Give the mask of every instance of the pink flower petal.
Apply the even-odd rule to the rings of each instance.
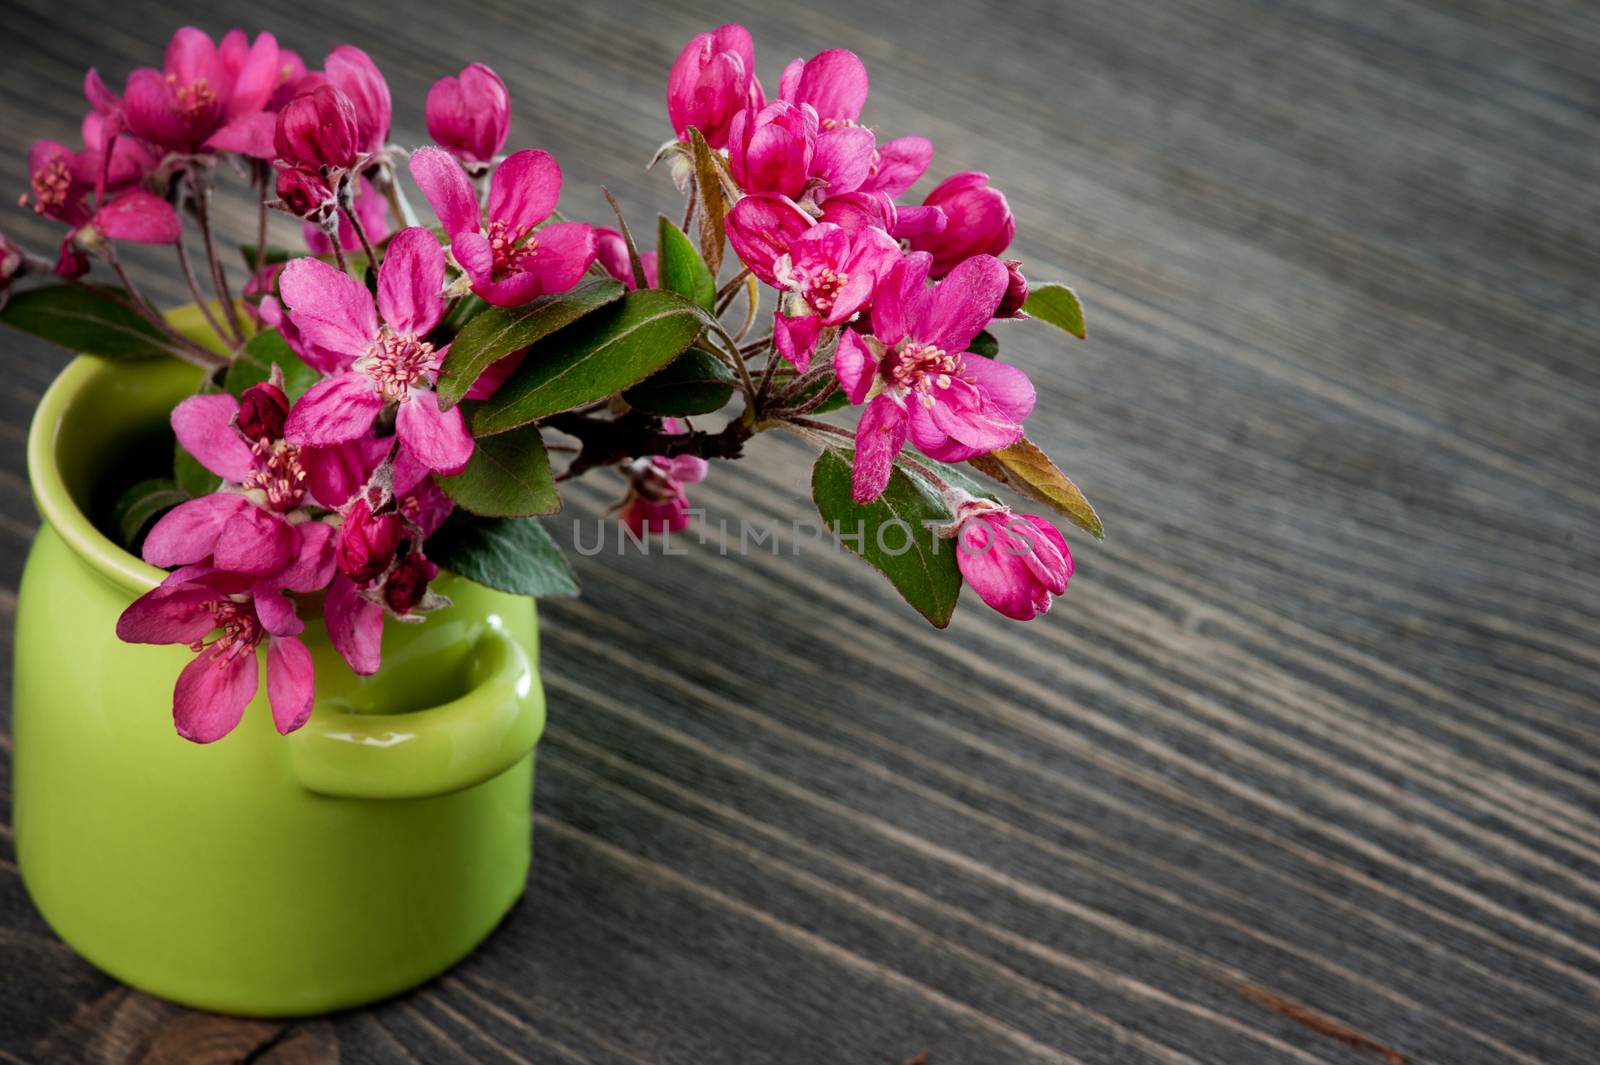
[[[279,588],[272,587],[269,582],[260,582],[252,589],[252,601],[262,628],[273,636],[290,636],[297,635],[304,630],[304,623],[299,617],[294,604]]]
[[[764,193],[743,197],[727,215],[726,230],[735,252],[739,257],[763,283],[775,286],[774,262],[788,252],[791,244],[815,224],[812,219],[796,203],[784,196]]]
[[[260,576],[279,571],[291,561],[297,541],[297,534],[283,519],[253,505],[237,511],[220,529],[213,552],[214,564],[220,569],[251,576]]]
[[[311,653],[300,640],[292,637],[270,639],[267,656],[267,688],[273,720],[279,734],[288,735],[303,726],[311,714],[314,703],[314,667]]]
[[[445,265],[443,252],[433,233],[423,227],[407,227],[394,236],[385,253],[379,270],[377,303],[384,321],[393,332],[420,337],[425,335],[438,323],[443,311],[442,293]]]
[[[1007,270],[999,260],[989,255],[977,255],[963,261],[930,293],[925,293],[916,306],[910,330],[915,337],[951,353],[966,352],[974,337],[989,323],[1006,291],[1009,281]]]
[[[432,207],[447,235],[453,238],[462,232],[478,233],[482,227],[482,219],[476,194],[468,177],[457,160],[447,152],[435,147],[423,147],[412,154],[409,164],[412,176]]]
[[[893,460],[904,445],[907,432],[905,412],[890,397],[880,395],[867,405],[857,426],[856,445],[852,475],[852,499],[859,504],[869,502],[881,495],[891,476]]]
[[[899,197],[912,187],[925,173],[932,161],[933,147],[930,141],[920,136],[904,136],[877,145],[878,160],[876,169],[863,184],[863,188],[884,193],[892,197]]]
[[[967,355],[962,358],[963,366],[960,376],[978,385],[1003,415],[1013,421],[1020,423],[1029,415],[1037,398],[1034,387],[1024,371],[1012,365],[974,355]]]
[[[149,68],[141,68],[130,73],[123,100],[124,109],[129,129],[142,140],[163,148],[186,149],[189,145],[189,138],[179,117],[169,103],[167,85],[162,72]]]
[[[793,317],[780,313],[775,313],[773,335],[775,346],[779,355],[794,366],[797,372],[803,373],[808,370],[824,320],[818,316]]]
[[[474,441],[467,429],[459,407],[441,412],[436,394],[426,391],[412,393],[408,401],[399,406],[395,431],[405,446],[421,464],[434,471],[448,475],[458,473],[470,459],[474,448]]]
[[[802,65],[788,92],[780,90],[784,99],[811,104],[823,120],[847,121],[852,122],[858,120],[869,93],[869,80],[865,66],[852,51],[837,48],[823,51]],[[785,82],[791,80],[790,70],[785,70]]]
[[[1031,525],[1031,529],[1016,528],[1028,539],[1031,549],[1025,560],[1029,569],[1042,588],[1054,595],[1064,595],[1074,567],[1069,547],[1063,535],[1052,523],[1036,515],[1019,515],[1013,520]]]
[[[372,466],[367,462],[366,447],[361,439],[322,447],[303,447],[300,453],[300,462],[307,475],[306,485],[313,499],[322,506],[334,509],[343,507],[367,479]]]
[[[852,192],[861,187],[871,172],[875,142],[872,131],[863,127],[844,127],[825,131],[818,136],[810,169],[811,175],[825,181],[827,195],[834,195]]]
[[[301,593],[320,591],[327,586],[336,567],[335,550],[336,537],[334,528],[324,521],[302,522],[293,527],[298,536],[291,559],[286,566],[264,579],[263,583],[271,587]],[[269,625],[269,631],[281,634]]]
[[[130,191],[97,210],[91,224],[108,239],[147,244],[168,244],[178,242],[182,233],[182,226],[174,208],[164,199],[142,191]]]
[[[539,294],[563,292],[575,285],[596,258],[596,241],[593,228],[585,223],[568,223],[549,224],[537,232],[537,248],[529,271],[539,279]]]
[[[871,315],[874,335],[885,344],[892,346],[905,337],[910,329],[912,308],[921,299],[933,258],[928,253],[916,252],[905,256],[891,268],[875,290]]]
[[[491,179],[488,209],[489,219],[507,222],[512,228],[533,227],[544,221],[556,208],[562,183],[562,173],[554,157],[541,150],[523,150],[508,156],[496,170]]]
[[[281,71],[281,66],[277,41],[271,33],[261,32],[256,38],[236,73],[231,96],[228,102],[228,116],[232,119],[253,113],[260,113],[271,98],[276,88]]]
[[[227,151],[262,160],[270,160],[277,155],[274,138],[277,115],[270,112],[258,111],[253,113],[244,114],[226,123],[206,140],[203,147],[218,151]]]
[[[285,440],[298,445],[328,446],[356,439],[367,432],[385,404],[371,379],[362,373],[350,372],[327,379],[312,387],[293,407],[285,424]]]
[[[280,295],[290,318],[301,335],[312,343],[352,360],[366,353],[379,331],[373,298],[363,284],[347,274],[317,259],[301,258],[287,263],[280,276]]]
[[[213,555],[221,531],[230,520],[243,511],[257,509],[241,495],[230,493],[215,493],[179,505],[162,517],[151,530],[143,545],[143,558],[149,564],[163,568],[199,562]]]
[[[436,532],[453,511],[454,503],[431,477],[425,476],[403,491],[397,488],[396,493],[399,498],[399,509],[406,519],[416,526],[424,539]],[[401,455],[407,454],[403,448]]]
[[[1014,554],[1008,538],[988,519],[977,519],[965,522],[957,536],[956,559],[964,580],[991,607],[1005,616],[1022,621],[1031,620],[1038,612],[1035,601],[1035,587],[1022,556]]]
[[[841,332],[835,352],[834,363],[835,371],[841,387],[852,404],[859,404],[864,401],[871,387],[878,368],[878,362],[859,334],[852,330],[846,329]]]
[[[381,649],[384,615],[382,607],[362,597],[356,585],[343,575],[334,576],[325,599],[324,610],[325,622],[332,644],[352,670],[360,676],[376,673],[381,664]]]
[[[172,412],[171,423],[179,444],[212,473],[234,483],[241,483],[253,470],[256,464],[253,452],[232,424],[239,410],[239,401],[227,392],[193,396],[183,401]]]
[[[504,382],[521,364],[526,354],[526,349],[495,361],[479,375],[467,392],[465,398],[475,400],[489,399]]]
[[[116,626],[117,637],[125,642],[149,644],[189,644],[203,637],[215,627],[215,615],[206,607],[207,603],[219,597],[216,591],[204,585],[180,582],[171,584],[163,584],[139,597],[119,617]]]
[[[231,655],[213,646],[200,654],[180,672],[174,691],[174,721],[179,735],[196,743],[210,743],[222,738],[237,726],[247,705],[255,695],[259,682],[259,669],[255,652],[250,648]]]

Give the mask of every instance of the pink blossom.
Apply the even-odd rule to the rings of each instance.
[[[390,235],[388,202],[363,175],[357,182],[354,209],[370,242],[377,246]],[[317,257],[332,254],[332,243],[321,227],[312,220],[303,225],[303,235],[309,251]],[[360,238],[347,217],[340,213],[338,217],[338,239],[342,250],[354,252],[363,250]]]
[[[263,110],[277,89],[281,70],[277,43],[271,34],[261,33],[251,45],[240,31],[228,34],[221,50],[204,31],[191,27],[179,28],[167,47],[163,71],[144,67],[131,73],[121,102],[129,131],[158,150],[186,154],[209,150],[233,151],[259,158],[270,158],[272,119]]]
[[[933,256],[932,277],[944,277],[959,263],[974,255],[998,255],[1008,247],[1015,234],[1015,221],[1004,195],[988,185],[988,175],[980,172],[965,172],[952,176],[934,188],[925,199],[925,205],[942,208],[948,222],[940,232],[911,237],[913,250],[930,252]]]
[[[444,353],[425,339],[443,315],[444,256],[433,234],[419,226],[402,230],[390,243],[379,270],[377,305],[364,284],[318,259],[304,258],[291,261],[282,272],[279,289],[289,317],[301,338],[332,359],[333,375],[310,389],[292,409],[285,435],[292,444],[324,447],[364,437],[387,406],[396,405],[396,436],[425,468],[451,474],[459,472],[471,457],[474,446],[458,407],[442,412],[433,388]]]
[[[908,438],[930,458],[955,463],[1014,443],[1023,436],[1022,422],[1034,405],[1035,393],[1025,374],[1015,367],[966,353],[971,341],[989,322],[1007,289],[1007,269],[992,256],[976,256],[960,264],[939,286],[927,287],[931,256],[913,252],[893,267],[873,295],[871,338],[845,329],[835,352],[835,367],[840,384],[852,403],[867,403],[857,427],[852,496],[860,503],[876,498],[888,482],[893,460]]]
[[[869,92],[869,79],[864,65],[854,53],[844,49],[829,49],[808,60],[795,59],[785,68],[780,83],[780,99],[810,106],[818,113],[822,133],[857,127]],[[919,180],[932,160],[932,145],[925,137],[909,136],[874,145],[867,158],[867,173],[850,189],[837,182],[830,196],[857,189],[899,196]],[[863,142],[857,134],[854,140],[845,140],[841,144],[857,146],[848,154],[853,160]],[[824,151],[819,140],[819,152]]]
[[[729,168],[734,180],[745,193],[773,192],[797,200],[806,192],[817,144],[818,124],[817,113],[808,106],[779,101],[760,109],[740,111],[731,122],[728,136]]]
[[[960,507],[957,514],[956,560],[964,579],[989,606],[1007,617],[1024,622],[1050,610],[1053,596],[1064,594],[1074,567],[1067,541],[1053,523],[1034,515],[1013,515],[1007,508],[986,500],[972,500]]]
[[[684,47],[669,73],[667,92],[669,118],[678,139],[687,140],[689,126],[697,127],[711,149],[719,149],[727,146],[730,125],[735,115],[744,110],[759,111],[764,105],[764,94],[754,74],[753,42],[747,29],[740,25],[730,24],[696,36]]]
[[[401,621],[417,621],[426,612],[448,605],[449,601],[430,590],[429,585],[438,575],[438,568],[413,543],[412,549],[391,561],[383,573],[369,582],[358,582],[342,573],[334,574],[324,602],[324,618],[330,641],[352,670],[359,675],[371,675],[380,668],[382,635],[386,615]]]
[[[174,689],[174,720],[178,734],[196,743],[211,743],[235,729],[259,685],[258,646],[265,641],[268,696],[275,727],[283,735],[303,727],[314,705],[314,672],[311,654],[298,636],[304,628],[280,581],[261,581],[212,567],[192,566],[180,569],[128,607],[117,621],[118,638],[130,643],[187,644],[197,655],[180,673]],[[323,523],[313,523],[324,532],[306,540],[327,543],[331,529]],[[299,579],[291,590],[310,591]]]
[[[630,291],[636,287],[625,241],[621,233],[614,229],[603,227],[594,227],[596,242],[597,260],[610,276],[622,282]],[[641,268],[644,274],[647,288],[659,287],[657,256],[655,251],[640,252]]]
[[[260,577],[279,571],[304,552],[306,531],[317,533],[316,524],[304,522],[309,467],[323,460],[282,439],[287,398],[276,384],[268,382],[248,388],[242,402],[223,392],[190,397],[175,408],[170,420],[180,445],[225,484],[220,491],[182,503],[163,516],[150,531],[142,550],[146,562],[163,567],[204,563],[245,576]]]
[[[866,226],[852,233],[833,223],[816,223],[788,199],[767,194],[743,197],[728,216],[727,228],[735,250],[758,278],[785,293],[776,317],[774,337],[780,354],[804,373],[823,326],[835,326],[850,320],[871,297],[878,280],[901,258],[898,246],[883,230]]]
[[[472,291],[494,306],[517,306],[545,294],[572,288],[596,256],[596,237],[591,227],[581,223],[542,224],[556,208],[562,184],[561,170],[553,157],[540,150],[523,150],[508,156],[494,172],[490,184],[485,229],[471,182],[457,160],[439,148],[422,148],[411,155],[411,173],[432,206],[451,241],[452,254],[471,280]]]
[[[76,271],[84,249],[93,249],[100,238],[152,244],[173,243],[181,236],[181,222],[172,206],[166,200],[135,188],[94,207],[92,195],[102,175],[102,156],[96,151],[75,152],[54,141],[37,141],[30,150],[29,163],[33,210],[71,227],[63,242],[62,257],[72,262],[72,270]],[[79,276],[79,272],[68,272],[62,276]],[[81,272],[88,270],[84,259]]]
[[[683,485],[703,481],[708,471],[706,459],[691,455],[680,455],[675,457],[649,456],[628,462],[623,468],[630,481],[630,488],[621,506],[621,520],[636,538],[648,532],[663,533],[681,531],[689,525],[689,503]],[[665,430],[675,435],[682,430],[676,419],[666,419]]]
[[[326,181],[335,182],[362,160],[361,131],[354,104],[346,94],[334,85],[324,83],[291,99],[275,117],[274,144],[278,159],[285,166],[300,167],[323,176]]]
[[[485,172],[503,147],[509,133],[510,101],[505,84],[492,69],[482,63],[473,63],[464,68],[458,77],[444,77],[434,84],[427,96],[425,110],[428,132],[433,141],[454,155],[469,171]]]

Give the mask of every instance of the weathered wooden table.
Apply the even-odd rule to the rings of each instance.
[[[936,173],[985,168],[1011,196],[1031,274],[1076,282],[1090,309],[1088,344],[1017,329],[1007,349],[1044,394],[1032,428],[1099,504],[1111,534],[1103,548],[1078,537],[1073,589],[1049,618],[1024,629],[972,608],[946,634],[932,632],[852,559],[818,548],[795,558],[722,556],[714,542],[673,558],[581,558],[586,598],[545,606],[546,676],[553,716],[538,775],[536,869],[527,897],[474,958],[433,985],[375,1008],[287,1026],[189,1014],[115,985],[57,942],[31,908],[10,858],[8,745],[0,729],[0,1062],[588,1062],[1003,1063],[1588,1063],[1600,1056],[1600,819],[1597,814],[1600,455],[1600,12],[1576,0],[1515,4],[1341,0],[869,4],[515,3],[256,4],[9,0],[0,17],[0,186],[21,190],[29,138],[75,136],[81,71],[93,63],[116,82],[186,18],[270,28],[314,60],[344,39],[372,50],[396,90],[398,141],[422,141],[421,98],[431,79],[481,58],[506,75],[517,110],[512,144],[551,148],[566,167],[568,213],[603,218],[602,181],[641,219],[673,201],[664,175],[642,167],[665,134],[662,82],[677,48],[694,30],[735,18],[753,27],[768,85],[789,56],[845,44],[872,68],[874,125],[936,139]],[[1,406],[0,609],[7,613],[33,527],[21,446],[33,404],[65,356],[7,335]],[[805,452],[763,441],[753,461],[719,469],[695,496],[718,518],[808,515]],[[581,488],[562,522],[600,518],[616,485]],[[8,209],[0,228],[43,245],[48,227]]]

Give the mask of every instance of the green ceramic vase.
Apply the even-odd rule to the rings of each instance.
[[[271,725],[264,685],[238,729],[215,744],[200,747],[177,736],[171,717],[172,683],[191,654],[184,648],[120,644],[113,629],[120,611],[164,575],[108,541],[90,522],[144,464],[153,473],[171,454],[162,428],[174,403],[195,389],[197,370],[161,360],[111,363],[83,356],[68,366],[42,399],[28,440],[30,477],[44,523],[29,554],[18,600],[15,652],[14,817],[18,861],[27,890],[52,928],[91,963],[134,987],[193,1007],[263,1017],[316,1013],[377,1000],[419,984],[466,956],[494,927],[522,893],[530,858],[534,749],[544,722],[533,602],[443,575],[437,587],[455,603],[421,624],[386,624],[381,672],[366,679],[352,675],[329,645],[319,618],[309,617],[305,638],[314,656],[318,696],[309,725],[285,739]]]

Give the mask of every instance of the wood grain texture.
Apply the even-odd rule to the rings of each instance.
[[[768,86],[788,56],[844,44],[864,56],[874,77],[868,119],[885,135],[924,131],[936,141],[935,175],[984,168],[1011,197],[1029,275],[1076,284],[1090,312],[1087,344],[1011,325],[1000,342],[1042,392],[1030,432],[1084,488],[1108,522],[1104,547],[1076,536],[1078,575],[1054,614],[1024,631],[976,608],[934,633],[852,559],[817,545],[723,555],[716,537],[673,558],[582,557],[585,598],[544,607],[551,718],[536,798],[536,868],[528,895],[474,959],[424,989],[375,1008],[287,1026],[197,1016],[115,986],[54,939],[28,904],[14,867],[6,792],[11,745],[0,739],[0,1062],[652,1062],[1005,1063],[1591,1063],[1600,1044],[1600,644],[1600,421],[1600,14],[1577,1],[1217,0],[873,6],[825,0],[784,8],[733,1],[536,3],[337,5],[227,1],[206,6],[205,25],[268,27],[313,59],[347,38],[373,52],[395,88],[398,141],[421,143],[420,99],[432,79],[481,58],[505,75],[516,108],[512,143],[554,150],[567,173],[566,213],[603,220],[602,181],[639,223],[673,202],[665,176],[641,168],[664,134],[662,80],[679,44],[698,29],[734,18],[751,26]],[[0,50],[0,187],[22,189],[27,140],[74,135],[84,66],[118,79],[200,9],[146,0],[107,5],[11,0]],[[20,448],[31,408],[65,356],[9,336],[0,406],[0,611],[11,616],[22,555],[35,525]],[[763,439],[694,494],[717,521],[809,517],[807,453],[794,442]],[[555,532],[591,541],[617,486],[602,476],[576,487]],[[42,246],[48,228],[13,210],[0,227]]]

